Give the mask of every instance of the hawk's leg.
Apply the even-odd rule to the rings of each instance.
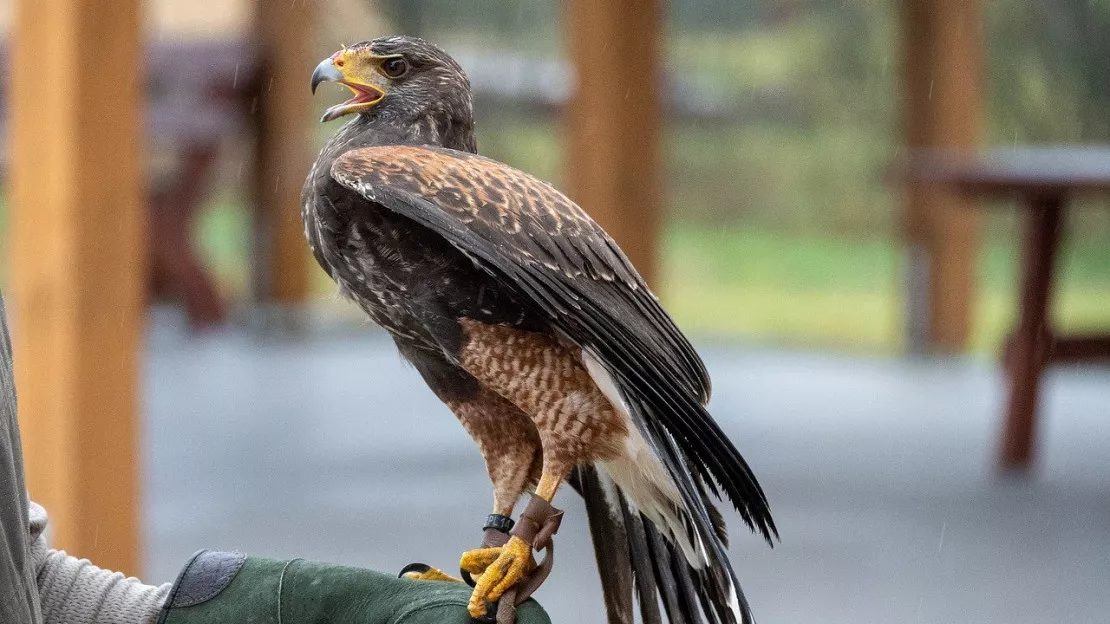
[[[542,458],[540,439],[532,420],[513,404],[491,390],[483,387],[475,398],[464,401],[447,401],[448,405],[478,445],[493,485],[493,508],[490,520],[498,517],[509,519],[518,500],[527,487],[539,478]],[[480,574],[499,556],[500,541],[493,541],[497,546],[491,547],[489,531],[494,529],[486,529],[486,537],[481,548],[467,552],[460,561],[460,568],[471,574]],[[506,535],[512,524],[510,520],[500,528]]]
[[[528,416],[500,395],[479,383],[471,374],[437,354],[415,349],[406,351],[402,346],[402,351],[414,365],[434,392],[452,411],[476,443],[484,459],[493,488],[493,516],[511,517],[516,503],[524,491],[540,477],[541,447],[536,427]],[[496,549],[479,548],[473,558],[465,560],[462,569],[473,574],[479,574],[497,558]],[[406,577],[418,580],[447,580],[462,581],[433,568],[424,566],[405,573]]]
[[[541,442],[535,425],[520,409],[490,389],[482,387],[474,397],[463,400],[446,400],[447,404],[477,444],[485,462],[493,488],[493,514],[510,517],[516,503],[529,484],[538,479],[541,459]]]
[[[562,343],[553,335],[523,331],[504,325],[490,325],[462,318],[463,340],[459,355],[460,364],[485,387],[501,395],[530,417],[535,425],[542,448],[543,469],[535,494],[548,502],[552,501],[561,483],[575,465],[609,459],[618,455],[628,436],[628,421],[613,408],[583,365],[579,348]],[[480,553],[484,556],[498,555],[480,576],[469,603],[470,615],[479,617],[510,588],[521,580],[535,567],[531,544],[514,535],[503,547]],[[465,555],[463,563],[479,554],[474,552]]]

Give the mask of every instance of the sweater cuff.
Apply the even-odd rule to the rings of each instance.
[[[47,548],[43,533],[47,523],[45,512],[37,505],[31,505],[32,558],[34,562],[44,624],[154,624],[170,590],[170,584],[158,586],[147,585],[135,578],[99,568],[86,559],[78,559],[60,551]]]

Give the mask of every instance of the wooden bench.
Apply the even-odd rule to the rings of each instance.
[[[150,286],[153,293],[180,299],[193,326],[213,325],[225,319],[225,309],[214,282],[199,257],[190,236],[192,222],[207,195],[217,158],[233,137],[255,131],[251,118],[260,90],[261,63],[254,46],[246,42],[162,42],[149,46],[146,71],[148,150],[153,164],[148,172]],[[0,112],[5,110],[7,79],[0,81]],[[0,46],[0,65],[7,76],[8,58],[5,46]],[[0,133],[7,136],[4,126],[6,114],[0,117]],[[6,159],[8,151],[4,145],[2,151]],[[168,154],[168,159],[155,157]],[[6,171],[6,161],[0,164]]]
[[[912,184],[940,185],[974,197],[1011,197],[1020,200],[1026,212],[1026,225],[1022,251],[1019,321],[1008,342],[1003,359],[1009,383],[1009,396],[1001,442],[1000,463],[1005,469],[1026,468],[1032,458],[1042,374],[1049,364],[1110,359],[1110,334],[1086,335],[1063,335],[1054,329],[1050,312],[1051,297],[1055,289],[1056,265],[1064,220],[1069,200],[1079,194],[1110,193],[1110,149],[1078,148],[1074,149],[1018,149],[996,150],[980,155],[955,152],[933,151],[920,152],[911,157],[900,177]]]

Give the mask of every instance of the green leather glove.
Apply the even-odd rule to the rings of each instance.
[[[403,579],[364,569],[296,560],[284,561],[249,557],[236,553],[202,551],[193,556],[174,584],[158,622],[164,624],[468,624],[472,622],[466,607],[472,588],[459,583]],[[517,624],[550,624],[549,618],[538,604],[530,600],[517,607]]]

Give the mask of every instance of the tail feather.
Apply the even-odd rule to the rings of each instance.
[[[633,556],[632,562],[642,620],[644,624],[662,623],[662,616],[659,608],[657,594],[659,586],[656,582],[656,571],[652,563],[650,547],[645,529],[645,523],[640,512],[630,507],[623,495],[618,494],[627,529],[627,540]]]
[[[677,582],[683,613],[697,613],[701,600],[702,592],[699,584],[693,579],[690,568],[678,552],[672,549],[671,568]],[[711,610],[705,619],[712,624],[719,624],[719,620]]]
[[[651,523],[645,523],[645,530],[652,553],[652,559],[660,595],[670,624],[687,624],[686,614],[696,612],[696,601],[687,601],[685,595],[688,589],[692,597],[693,593],[692,582],[685,568],[685,563],[676,567],[674,562],[683,560],[674,556],[673,545],[668,544],[656,528]],[[691,587],[681,587],[685,583]]]
[[[691,478],[682,479],[676,476],[690,474],[685,465],[678,465],[679,460],[686,464],[684,455],[677,447],[674,440],[664,433],[660,433],[655,439],[671,447],[668,453],[661,453],[660,458],[668,468],[682,494],[686,512],[684,516],[699,539],[699,545],[704,548],[709,565],[692,570],[692,575],[699,586],[698,595],[707,617],[717,617],[722,624],[754,624],[754,618],[739,583],[727,557],[724,541],[718,537],[718,532],[723,532],[723,521],[709,497],[703,484],[698,480]]]
[[[573,473],[569,482],[584,498],[600,575],[609,624],[633,624],[635,607],[639,609],[642,624],[746,624],[753,622],[728,562],[722,555],[717,534],[722,527],[707,517],[705,522],[699,522],[691,515],[675,508],[675,515],[681,519],[678,527],[658,524],[641,511],[619,488],[604,471],[592,466],[581,466]],[[684,539],[695,544],[696,558],[693,562],[680,543]]]
[[[571,473],[568,482],[584,499],[607,612],[608,624],[633,624],[633,574],[623,512],[608,501],[610,497],[605,491],[598,474],[592,466],[580,466]]]
[[[619,374],[614,375],[588,350],[582,359],[592,378],[613,405],[628,418],[632,426],[623,453],[598,466],[620,494],[617,498],[622,510],[632,507],[643,525],[653,526],[664,544],[654,550],[652,578],[664,577],[670,580],[655,583],[651,601],[661,598],[671,620],[681,602],[681,612],[690,624],[755,624],[751,611],[726,554],[727,536],[723,518],[712,500],[727,492],[746,524],[769,539],[777,534],[761,489],[747,465],[704,411],[704,406],[687,396],[654,394],[651,384],[640,384]],[[676,411],[689,417],[690,410],[705,418],[693,419],[723,439],[722,446],[702,449],[676,437],[686,432],[673,432],[659,412]],[[646,527],[640,535],[633,535],[632,514],[625,513],[625,530],[634,540],[650,540]],[[674,583],[681,591],[669,596],[666,582]],[[660,565],[664,553],[671,554],[671,566]],[[637,580],[645,574],[634,568]]]

